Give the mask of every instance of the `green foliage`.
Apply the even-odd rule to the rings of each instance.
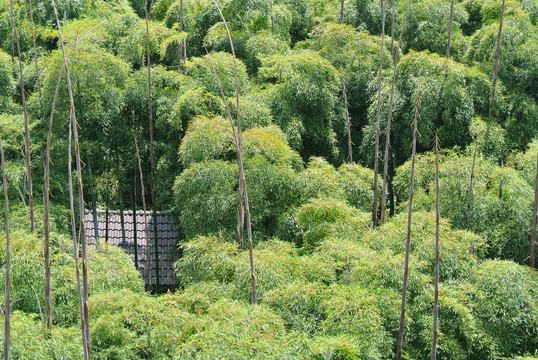
[[[277,37],[266,32],[259,33],[261,34],[250,37],[245,44],[246,56],[245,62],[251,74],[255,74],[262,63],[261,59],[268,56],[279,55],[286,53],[289,49],[289,45]]]
[[[502,168],[491,164],[488,160],[477,157],[474,176],[471,209],[470,230],[484,237],[487,244],[488,256],[494,258],[498,257],[523,263],[528,256],[533,193],[532,189],[515,170],[507,167]],[[447,154],[440,159],[439,169],[440,183],[440,210],[443,217],[450,219],[456,229],[466,229],[467,225],[466,219],[472,156],[459,156]],[[435,169],[433,153],[418,157],[415,167],[415,185],[414,208],[429,211],[434,210]],[[409,173],[410,161],[398,169],[394,183],[396,195],[403,201],[408,198],[409,186]]]
[[[521,175],[531,188],[535,185],[536,173],[536,161],[538,150],[538,141],[533,141],[535,142],[531,143],[527,151],[523,153],[516,153],[509,161],[509,166],[515,168]]]
[[[339,80],[338,73],[330,63],[312,51],[297,51],[289,53],[285,56],[273,56],[262,60],[263,65],[259,70],[260,78],[277,83],[271,90],[271,107],[276,124],[280,126],[287,136],[290,144],[294,149],[299,151],[304,159],[314,156],[324,156],[332,160],[338,158],[338,149],[336,145],[336,131],[343,131],[344,118],[340,116],[341,104],[337,99],[337,90],[339,86]]]
[[[221,94],[219,87],[207,55],[202,56],[204,57],[194,58],[185,65],[187,72],[208,91],[220,98]],[[217,52],[210,55],[213,65],[218,76],[225,95],[228,97],[235,97],[235,76],[232,55],[224,52]],[[245,94],[248,90],[249,86],[249,82],[245,66],[241,60],[236,60],[238,75],[239,94]]]

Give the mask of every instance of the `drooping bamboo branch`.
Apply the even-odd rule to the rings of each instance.
[[[80,153],[80,149],[77,125],[73,91],[67,59],[59,18],[55,2],[55,0],[51,0],[57,24],[65,71],[70,104],[70,113],[74,138],[76,159],[79,203],[80,223],[80,235],[82,247],[82,264],[83,300],[83,309],[86,343],[88,354],[90,353],[89,311],[88,304],[88,285],[87,270],[88,262],[86,250],[86,239],[84,213],[84,199],[82,177],[82,171]]]
[[[235,134],[233,123],[228,105],[227,110],[228,114],[234,134],[238,156],[240,171],[239,188],[240,198],[244,200],[244,207],[247,231],[249,251],[250,269],[252,293],[252,300],[255,305],[257,302],[253,250],[251,220],[248,194],[245,174],[243,164],[241,137],[240,106],[239,101],[239,88],[238,75],[235,51],[228,24],[216,0],[213,1],[222,19],[226,29],[231,48],[234,68],[235,82],[236,106],[237,118],[237,133]],[[227,103],[223,90],[208,52],[208,57],[211,63],[212,68],[218,82],[224,102]],[[240,207],[243,205],[242,201],[240,201]]]
[[[32,36],[33,47],[35,67],[36,71],[36,75],[38,91],[40,104],[41,117],[43,118],[44,117],[43,110],[42,97],[40,77],[38,63],[38,59],[36,43],[34,25],[32,5],[32,0],[28,0],[29,2],[29,10],[31,26]]]
[[[435,140],[435,163],[436,169],[435,173],[436,185],[436,223],[435,246],[435,260],[434,295],[434,312],[433,325],[432,348],[432,360],[437,360],[437,349],[438,327],[438,305],[439,283],[439,246],[440,248],[439,235],[440,212],[439,207],[439,161],[438,157],[439,147],[439,142],[437,134]]]
[[[26,100],[22,62],[20,45],[18,32],[14,21],[13,4],[13,0],[10,0],[10,20],[17,51],[19,67],[19,74],[21,97],[23,107],[24,121],[25,152],[26,173],[28,192],[30,215],[30,229],[32,233],[34,230],[34,217],[33,194],[32,185],[31,162],[29,131],[29,124]]]
[[[156,273],[156,280],[155,284],[157,289],[159,289],[160,285],[158,241],[158,236],[156,217],[156,203],[157,199],[156,190],[155,165],[154,158],[154,145],[153,122],[152,99],[151,59],[149,33],[149,26],[150,14],[153,3],[152,1],[149,10],[148,7],[147,0],[144,1],[145,7],[146,39],[147,47],[147,58],[148,80],[148,101],[149,119],[150,141],[150,164],[151,168],[150,177],[150,185],[152,201],[153,214],[154,222],[153,220],[155,253]]]
[[[412,6],[412,0],[410,0],[406,13],[403,19],[402,26],[400,30],[399,40],[397,49],[394,55],[394,61],[392,78],[391,85],[391,91],[389,100],[388,117],[386,133],[386,137],[384,157],[383,183],[382,188],[382,194],[380,216],[380,221],[382,225],[385,219],[386,199],[387,182],[389,158],[390,140],[392,116],[393,96],[394,96],[395,80],[396,76],[400,50],[402,41],[402,36],[405,28],[407,17]]]
[[[239,139],[239,135],[235,128],[228,103],[218,76],[215,69],[209,53],[206,47],[206,53],[221,93],[222,98],[225,104],[233,135],[238,157],[240,177],[240,183],[245,185],[243,193],[244,193],[248,239],[249,253],[250,269],[251,281],[252,301],[255,305],[257,303],[256,286],[254,267],[253,247],[249,206],[248,197],[248,192],[246,186],[246,181],[244,173],[242,150]]]
[[[380,0],[380,4],[382,16],[382,31],[380,51],[379,70],[378,84],[377,99],[377,108],[376,131],[375,145],[374,164],[374,193],[372,209],[372,228],[376,227],[378,222],[377,206],[378,194],[378,183],[379,161],[379,152],[380,130],[380,122],[381,100],[381,95],[383,63],[384,36],[385,34],[385,11],[383,3],[383,0]]]
[[[344,74],[342,70],[341,78],[342,76],[342,87],[344,102],[345,109],[346,123],[346,127],[348,139],[348,161],[350,164],[353,163],[352,146],[351,130],[350,125],[351,127],[348,105],[347,96],[347,92],[345,84]]]
[[[68,152],[68,172],[69,194],[70,203],[71,225],[71,230],[73,239],[75,267],[76,271],[77,289],[79,308],[81,323],[81,330],[84,354],[84,359],[89,360],[89,348],[88,341],[86,337],[86,329],[83,305],[83,300],[81,286],[79,264],[79,251],[77,239],[75,214],[74,205],[74,197],[72,173],[72,123],[69,119],[69,129]]]
[[[538,203],[538,152],[537,154],[537,164],[536,168],[535,187],[535,193],[533,213],[533,221],[531,237],[531,248],[529,266],[534,269],[535,260],[536,242],[537,225],[538,219],[537,213]]]
[[[403,284],[401,308],[398,337],[397,343],[396,360],[401,360],[402,356],[403,337],[405,317],[405,313],[407,293],[408,282],[409,262],[412,218],[412,209],[413,201],[415,160],[416,156],[417,130],[417,126],[419,113],[418,111],[420,100],[420,94],[417,94],[417,98],[415,102],[415,109],[413,135],[412,156],[410,186],[408,210],[407,235],[405,260],[404,267]]]
[[[5,226],[6,244],[5,277],[5,301],[4,324],[4,342],[3,346],[4,354],[4,360],[9,360],[11,325],[11,301],[10,297],[11,283],[11,270],[10,247],[9,220],[9,201],[7,189],[7,183],[5,167],[5,161],[2,141],[0,138],[0,155],[2,170],[3,185],[5,202]]]
[[[141,187],[144,216],[144,221],[146,237],[146,267],[147,265],[146,271],[146,275],[149,289],[151,286],[151,258],[149,233],[149,229],[147,219],[146,195],[145,190],[143,178],[142,165],[141,158],[139,152],[138,144],[135,136],[134,138],[135,144],[139,170]]]

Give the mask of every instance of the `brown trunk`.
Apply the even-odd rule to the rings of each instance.
[[[381,100],[381,95],[383,63],[384,36],[385,34],[385,11],[383,3],[383,0],[380,0],[380,4],[382,16],[382,31],[380,51],[379,70],[378,84],[377,101],[377,110],[376,129],[375,148],[374,171],[374,195],[372,209],[372,228],[376,227],[378,222],[377,202],[378,200],[378,184],[379,162],[379,153],[380,131],[380,122]]]
[[[437,349],[438,327],[438,310],[439,276],[439,225],[440,220],[439,201],[439,159],[438,161],[439,143],[437,135],[435,141],[435,158],[436,170],[435,174],[436,182],[436,223],[435,246],[435,267],[434,290],[434,312],[433,325],[432,348],[432,360],[436,360]]]
[[[394,95],[395,80],[397,69],[399,54],[401,46],[402,40],[402,35],[405,28],[407,16],[412,5],[412,0],[410,0],[406,13],[403,20],[402,27],[400,30],[400,34],[399,38],[398,47],[394,55],[394,65],[391,84],[391,90],[389,102],[388,115],[385,146],[384,159],[383,181],[381,199],[380,221],[382,225],[385,219],[386,203],[386,196],[389,159],[390,139],[392,116],[393,95]],[[394,23],[392,27],[394,30]]]
[[[11,303],[10,299],[11,279],[10,245],[9,222],[9,201],[8,196],[4,154],[2,141],[0,138],[0,157],[2,169],[3,186],[5,202],[5,230],[6,238],[5,271],[6,275],[5,282],[5,302],[4,325],[4,345],[3,343],[4,360],[9,360],[11,325]]]
[[[82,177],[82,172],[79,141],[73,93],[69,69],[63,39],[60,23],[56,6],[55,0],[52,0],[53,8],[59,33],[59,37],[62,53],[68,89],[70,104],[71,119],[75,144],[75,148],[77,171],[78,190],[79,200],[80,226],[80,235],[82,247],[82,254],[83,302],[83,308],[86,343],[88,354],[90,354],[89,310],[88,305],[88,284],[87,271],[88,262],[86,248],[85,222],[84,219],[84,199]]]
[[[415,106],[412,153],[411,175],[408,211],[407,236],[406,245],[406,251],[404,267],[403,284],[401,308],[398,337],[396,356],[396,360],[401,360],[402,356],[403,337],[405,314],[407,291],[408,281],[409,263],[412,216],[413,195],[414,185],[414,176],[416,152],[417,134],[417,127],[419,100],[417,99]]]
[[[534,268],[535,260],[536,238],[537,228],[537,224],[538,218],[537,220],[538,197],[538,153],[537,155],[537,162],[535,182],[535,193],[533,213],[533,221],[531,239],[531,247],[530,260],[529,264],[531,268]]]
[[[344,10],[344,0],[341,0],[340,5],[340,10],[339,23],[342,24],[343,24]]]
[[[29,124],[26,100],[24,81],[23,70],[19,40],[17,29],[14,21],[13,6],[13,0],[10,0],[10,18],[13,35],[17,49],[17,51],[20,75],[20,87],[24,118],[25,155],[25,159],[27,175],[27,181],[30,215],[30,229],[33,234],[34,228],[34,215],[33,196],[32,185],[31,162],[29,131]]]

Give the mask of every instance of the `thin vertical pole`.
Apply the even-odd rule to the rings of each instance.
[[[0,151],[2,171],[4,195],[5,201],[5,223],[6,245],[6,258],[5,269],[6,273],[5,286],[5,303],[4,326],[4,360],[9,360],[11,325],[11,303],[10,299],[11,279],[10,239],[9,228],[9,201],[8,196],[4,154],[2,141],[0,138]]]
[[[412,153],[411,175],[408,211],[407,232],[406,251],[404,267],[402,298],[398,337],[397,343],[396,360],[401,360],[402,356],[403,338],[405,315],[406,302],[408,282],[409,263],[412,216],[413,195],[414,187],[414,177],[416,153],[417,133],[418,112],[419,102],[417,93],[417,98],[415,108]]]
[[[135,265],[137,269],[139,268],[138,259],[138,250],[137,227],[137,220],[136,209],[137,205],[136,192],[136,183],[137,185],[136,176],[136,166],[134,166],[133,169],[133,178],[132,180],[133,184],[133,188],[132,211],[132,219],[133,229],[134,249]]]
[[[439,249],[440,245],[439,240],[439,225],[440,221],[439,198],[439,162],[438,158],[439,146],[439,141],[436,134],[435,143],[435,152],[436,174],[435,172],[436,180],[436,223],[435,246],[435,268],[434,291],[434,312],[433,325],[432,348],[432,360],[437,360],[437,349],[438,327],[438,305],[439,283]]]
[[[536,240],[537,226],[538,218],[537,220],[538,196],[538,152],[537,155],[536,175],[535,180],[535,193],[533,213],[533,222],[531,238],[531,249],[530,260],[529,264],[531,268],[534,268],[535,260]]]
[[[99,246],[99,229],[97,213],[95,196],[94,192],[95,188],[93,188],[91,192],[92,209],[93,215],[94,229],[94,233],[96,241],[96,245]],[[87,159],[88,171],[90,178],[92,178],[92,174],[91,165],[89,154],[87,154],[86,159]]]
[[[348,107],[347,94],[345,83],[344,74],[342,70],[342,86],[344,101],[345,108],[346,124],[348,139],[348,161],[350,164],[353,163],[352,146],[351,132],[350,125],[350,119]]]

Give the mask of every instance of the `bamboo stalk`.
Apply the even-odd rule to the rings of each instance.
[[[141,158],[139,152],[138,144],[135,136],[134,138],[135,144],[140,176],[141,189],[144,215],[144,220],[146,236],[146,266],[147,264],[146,272],[148,287],[151,287],[151,257],[150,248],[149,233],[149,229],[147,219],[147,213],[145,187],[144,187],[142,167]]]
[[[99,246],[99,230],[97,212],[95,196],[95,189],[92,189],[91,196],[92,208],[94,227],[94,233],[96,240],[96,245]],[[87,163],[88,169],[88,174],[90,178],[92,178],[92,174],[91,165],[89,154],[86,154]]]
[[[383,69],[383,50],[384,46],[385,26],[385,11],[383,3],[383,0],[380,0],[380,4],[382,15],[382,31],[380,51],[379,70],[378,86],[377,99],[377,111],[376,128],[375,149],[374,172],[374,195],[372,209],[372,228],[376,227],[378,222],[377,206],[378,190],[379,155],[380,127],[381,96],[382,79],[383,77],[382,73]]]
[[[249,259],[250,263],[251,287],[252,297],[252,301],[255,305],[257,303],[255,274],[254,269],[254,265],[253,248],[251,226],[248,196],[248,192],[246,186],[246,181],[244,171],[242,153],[242,149],[240,144],[238,132],[236,132],[231,115],[230,109],[217,73],[215,69],[209,53],[205,48],[207,56],[212,68],[215,77],[221,93],[222,98],[225,104],[228,116],[232,130],[238,156],[240,175],[240,188],[242,183],[245,184],[244,195],[246,214],[246,218],[248,233]]]
[[[87,344],[86,343],[88,354],[90,354],[89,310],[88,307],[88,287],[87,270],[88,262],[86,250],[86,239],[84,213],[84,199],[82,177],[82,171],[80,155],[80,149],[73,93],[69,69],[66,56],[61,27],[55,2],[55,0],[52,1],[53,8],[59,33],[59,37],[62,53],[70,102],[72,127],[75,144],[75,149],[77,170],[79,203],[80,221],[80,235],[82,247],[82,273],[83,287],[83,303],[84,321]]]
[[[353,163],[352,146],[352,142],[351,135],[349,110],[348,108],[347,93],[345,83],[344,74],[342,70],[342,88],[344,100],[345,110],[346,122],[346,126],[348,138],[348,161],[350,164]]]
[[[437,360],[437,349],[438,327],[438,304],[439,282],[439,249],[440,245],[439,238],[439,225],[440,221],[439,198],[439,161],[438,157],[439,147],[439,140],[436,134],[435,141],[435,157],[436,171],[435,175],[436,179],[436,214],[435,257],[435,268],[434,291],[434,312],[433,325],[432,348],[432,360]]]
[[[531,239],[531,249],[529,266],[534,269],[535,259],[536,239],[537,227],[538,217],[537,219],[538,197],[538,152],[537,154],[537,164],[536,168],[535,187],[535,193],[533,213],[533,221]]]
[[[181,40],[179,44],[179,71],[182,72],[183,70],[183,40]],[[179,32],[181,33],[183,30],[183,0],[180,0],[180,7],[179,12],[180,10],[179,19]]]
[[[139,269],[138,256],[138,244],[137,233],[136,202],[137,204],[136,195],[136,164],[133,168],[133,174],[132,178],[133,186],[132,213],[133,235],[134,245],[134,249],[135,265],[137,269]]]
[[[11,299],[10,295],[11,285],[11,270],[10,247],[9,220],[9,201],[7,189],[7,183],[5,167],[5,161],[2,141],[0,138],[0,152],[2,171],[3,184],[5,203],[5,223],[6,245],[6,257],[5,270],[6,274],[5,285],[5,302],[4,325],[4,360],[9,360],[11,325]]]
[[[257,302],[253,250],[251,220],[249,202],[246,180],[243,164],[241,138],[240,108],[239,103],[239,89],[237,68],[235,51],[228,24],[216,0],[213,1],[222,19],[226,29],[231,48],[234,67],[236,103],[237,119],[237,133],[236,135],[228,104],[227,109],[228,114],[234,134],[238,156],[240,172],[240,177],[239,186],[240,196],[244,201],[244,207],[247,230],[249,253],[250,269],[252,293],[252,300],[255,305]],[[223,90],[208,52],[208,57],[211,63],[212,68],[218,82],[224,102],[227,103]],[[242,206],[242,201],[240,201],[240,206]]]
[[[392,0],[391,9],[391,58],[394,59],[394,40],[395,20],[395,0]]]
[[[157,228],[156,217],[156,200],[157,202],[156,189],[155,169],[154,156],[153,120],[152,107],[152,93],[151,89],[152,85],[151,74],[151,60],[149,36],[149,24],[150,14],[153,3],[152,1],[148,12],[147,0],[144,1],[145,7],[146,38],[147,48],[147,57],[148,79],[149,119],[150,141],[150,163],[151,167],[150,178],[150,185],[152,201],[153,214],[154,220],[153,219],[155,255],[156,269],[156,280],[155,285],[158,290],[160,287],[158,244]]]
[[[32,38],[33,46],[34,58],[36,73],[37,83],[39,98],[40,105],[41,117],[44,118],[43,109],[42,97],[40,77],[38,64],[38,60],[36,44],[34,25],[32,5],[32,0],[28,0],[29,2],[29,11],[31,24]]]
[[[402,40],[403,31],[404,31],[408,14],[410,9],[412,6],[412,0],[410,0],[408,7],[405,14],[400,32],[399,40],[397,50],[394,54],[394,67],[392,77],[391,86],[391,90],[389,102],[388,117],[386,135],[386,140],[384,158],[384,163],[383,178],[381,207],[380,220],[381,224],[383,224],[385,219],[386,199],[387,180],[388,174],[389,152],[392,115],[393,98],[395,85],[395,81],[399,56]]]
[[[76,231],[76,226],[74,204],[74,197],[72,173],[72,122],[69,120],[69,131],[68,154],[68,173],[69,193],[70,203],[71,225],[71,229],[73,241],[75,266],[76,271],[77,289],[79,308],[81,323],[81,330],[83,345],[84,359],[89,360],[89,348],[88,341],[86,337],[86,330],[81,286],[79,264],[79,252]]]
[[[121,177],[119,161],[119,156],[118,159],[117,173],[118,181],[118,190],[120,210],[120,219],[122,238],[122,245],[125,250],[126,246],[125,223],[124,215],[123,198],[121,182]]]
[[[417,129],[419,100],[418,98],[419,94],[418,93],[415,105],[414,127],[413,132],[412,158],[410,188],[408,210],[407,232],[406,249],[405,261],[404,266],[403,285],[401,309],[396,356],[396,360],[401,360],[402,356],[403,336],[405,317],[406,300],[407,294],[408,280],[409,264],[410,246],[411,234],[412,212],[415,168],[416,150],[417,136]]]
[[[340,5],[340,9],[339,24],[343,24],[344,10],[344,1],[346,0],[341,0]]]
[[[34,212],[33,199],[32,180],[31,167],[29,131],[29,124],[26,100],[24,81],[22,61],[18,32],[14,21],[13,4],[13,0],[10,0],[10,18],[13,35],[17,49],[20,77],[19,76],[20,84],[21,98],[23,107],[24,121],[25,152],[25,159],[27,176],[27,180],[30,215],[30,229],[33,234],[35,226],[34,225]]]

